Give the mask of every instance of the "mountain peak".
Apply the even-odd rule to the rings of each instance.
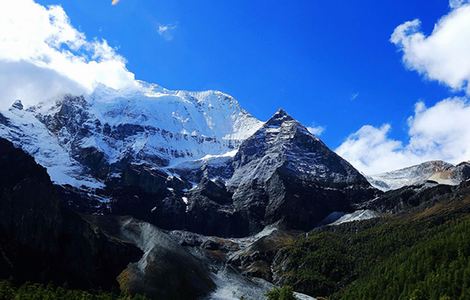
[[[286,111],[282,108],[279,108],[275,113],[275,114],[282,115],[288,115]]]
[[[21,100],[17,99],[19,100],[15,100],[11,106],[11,109],[14,109],[23,110],[24,107]]]
[[[281,108],[276,111],[276,112],[266,123],[267,126],[280,126],[283,122],[288,121],[294,121],[294,120],[286,111]]]

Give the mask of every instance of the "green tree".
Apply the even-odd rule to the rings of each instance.
[[[265,294],[268,300],[296,300],[295,296],[294,295],[292,287],[288,286],[285,286],[281,287],[275,288]]]

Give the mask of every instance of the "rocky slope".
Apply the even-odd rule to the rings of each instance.
[[[143,295],[152,299],[197,299],[207,296],[216,288],[211,271],[207,262],[191,254],[166,232],[148,223],[137,220],[129,217],[98,216],[86,216],[86,219],[110,236],[137,246],[143,253],[141,259],[124,267],[117,278],[121,291],[132,295],[136,294]]]

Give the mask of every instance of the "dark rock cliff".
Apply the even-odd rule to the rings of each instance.
[[[35,163],[33,159],[4,139],[0,139],[0,277],[13,279],[18,282],[30,281],[41,282],[52,282],[82,288],[110,288],[117,287],[116,278],[129,262],[138,260],[142,252],[129,243],[109,237],[96,227],[87,222],[79,215],[61,206],[57,193],[44,168]]]

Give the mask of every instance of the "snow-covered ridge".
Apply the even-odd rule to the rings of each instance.
[[[135,163],[143,163],[156,167],[163,167],[196,160],[203,160],[236,150],[242,141],[250,136],[261,126],[261,122],[242,109],[233,97],[218,91],[192,92],[184,91],[171,91],[152,84],[141,83],[140,89],[115,90],[102,86],[97,87],[92,94],[81,96],[66,96],[31,107],[26,108],[18,101],[7,111],[0,111],[0,136],[8,139],[34,156],[37,161],[46,167],[53,181],[60,184],[83,185],[94,188],[103,184],[88,173],[88,169],[81,159],[90,153],[102,155],[107,164],[113,164],[125,160]]]
[[[414,185],[423,183],[429,180],[434,181],[440,184],[457,185],[469,177],[470,163],[466,162],[459,164],[455,166],[452,164],[441,161],[430,161],[421,164],[398,170],[369,176],[366,177],[373,186],[384,191],[397,189],[406,186]]]

